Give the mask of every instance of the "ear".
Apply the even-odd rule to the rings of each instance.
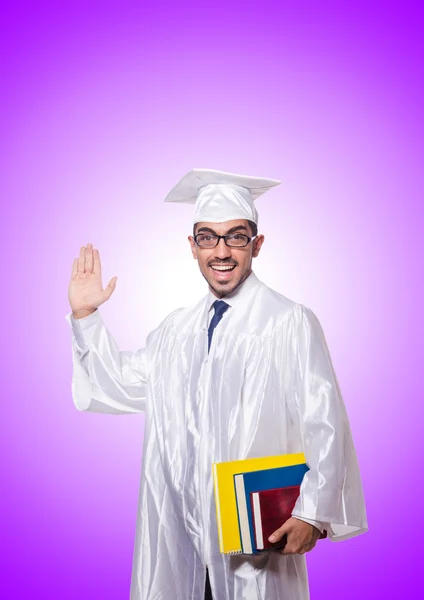
[[[188,236],[188,240],[190,244],[192,255],[195,260],[197,260],[197,246],[194,240],[193,236]]]
[[[263,244],[265,239],[263,235],[258,235],[253,242],[253,246],[252,257],[257,257]]]

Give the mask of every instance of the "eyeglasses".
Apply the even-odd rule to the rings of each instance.
[[[258,236],[254,236],[250,237],[243,234],[237,233],[221,236],[214,234],[205,233],[201,233],[194,236],[195,243],[200,247],[210,249],[216,247],[221,239],[224,239],[225,244],[229,247],[246,247],[251,241]]]

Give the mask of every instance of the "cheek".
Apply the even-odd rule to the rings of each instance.
[[[210,257],[202,255],[202,253],[198,253],[197,257],[199,264],[200,268],[203,270],[207,268],[207,265],[209,258]]]
[[[246,267],[249,263],[250,259],[250,257],[249,253],[244,252],[235,257],[238,263],[242,268]]]

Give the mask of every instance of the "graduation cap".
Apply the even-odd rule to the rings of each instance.
[[[246,219],[258,224],[258,214],[254,204],[254,200],[271,188],[282,183],[278,180],[241,175],[210,169],[192,169],[174,186],[165,198],[165,202],[174,202],[195,204],[194,219],[193,223],[204,222],[216,223],[239,219]]]

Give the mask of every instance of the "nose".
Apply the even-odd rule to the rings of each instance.
[[[231,256],[231,250],[225,243],[224,239],[220,239],[218,244],[215,249],[215,253],[216,257],[222,260],[226,258],[232,257]]]

